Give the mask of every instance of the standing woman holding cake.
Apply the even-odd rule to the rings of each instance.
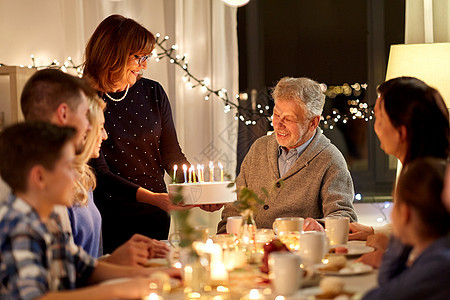
[[[167,239],[170,223],[169,211],[175,209],[185,209],[170,203],[164,180],[165,171],[171,172],[174,165],[189,164],[179,145],[168,98],[163,88],[158,82],[141,77],[142,70],[147,68],[147,62],[155,45],[155,36],[135,21],[119,15],[111,15],[101,22],[91,37],[85,49],[84,76],[98,92],[107,104],[105,112],[105,126],[109,139],[103,143],[101,156],[92,163],[96,173],[98,185],[93,196],[103,218],[103,233],[104,251],[108,253],[126,241],[136,232],[156,239]]]

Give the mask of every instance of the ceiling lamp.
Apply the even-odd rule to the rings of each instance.
[[[251,0],[223,0],[224,3],[228,5],[234,7],[240,7],[245,5]]]

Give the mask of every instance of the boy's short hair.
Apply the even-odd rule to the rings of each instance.
[[[27,178],[32,167],[36,165],[41,165],[48,170],[52,170],[55,165],[56,161],[60,158],[63,147],[76,135],[76,129],[69,127],[63,127],[44,122],[26,122],[16,124],[5,128],[0,134],[0,174],[3,179],[11,188],[14,193],[18,191],[25,192],[27,189]]]
[[[24,117],[26,121],[45,121],[49,122],[53,114],[61,103],[66,103],[72,111],[75,111],[80,103],[80,93],[84,93],[88,97],[93,97],[96,93],[88,84],[85,80],[68,74],[56,69],[45,69],[36,72],[26,83],[21,95],[21,106]]]

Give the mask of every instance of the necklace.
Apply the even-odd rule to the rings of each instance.
[[[106,92],[105,93],[107,97],[113,101],[118,102],[122,101],[127,95],[129,88],[129,83],[126,88],[125,93],[121,98],[117,99],[116,99],[112,97]]]

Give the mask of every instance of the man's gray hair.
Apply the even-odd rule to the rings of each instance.
[[[272,96],[275,102],[278,100],[293,100],[300,106],[306,108],[308,117],[310,119],[315,116],[321,116],[325,101],[325,87],[317,82],[305,77],[298,78],[284,77],[276,85],[272,92]]]

